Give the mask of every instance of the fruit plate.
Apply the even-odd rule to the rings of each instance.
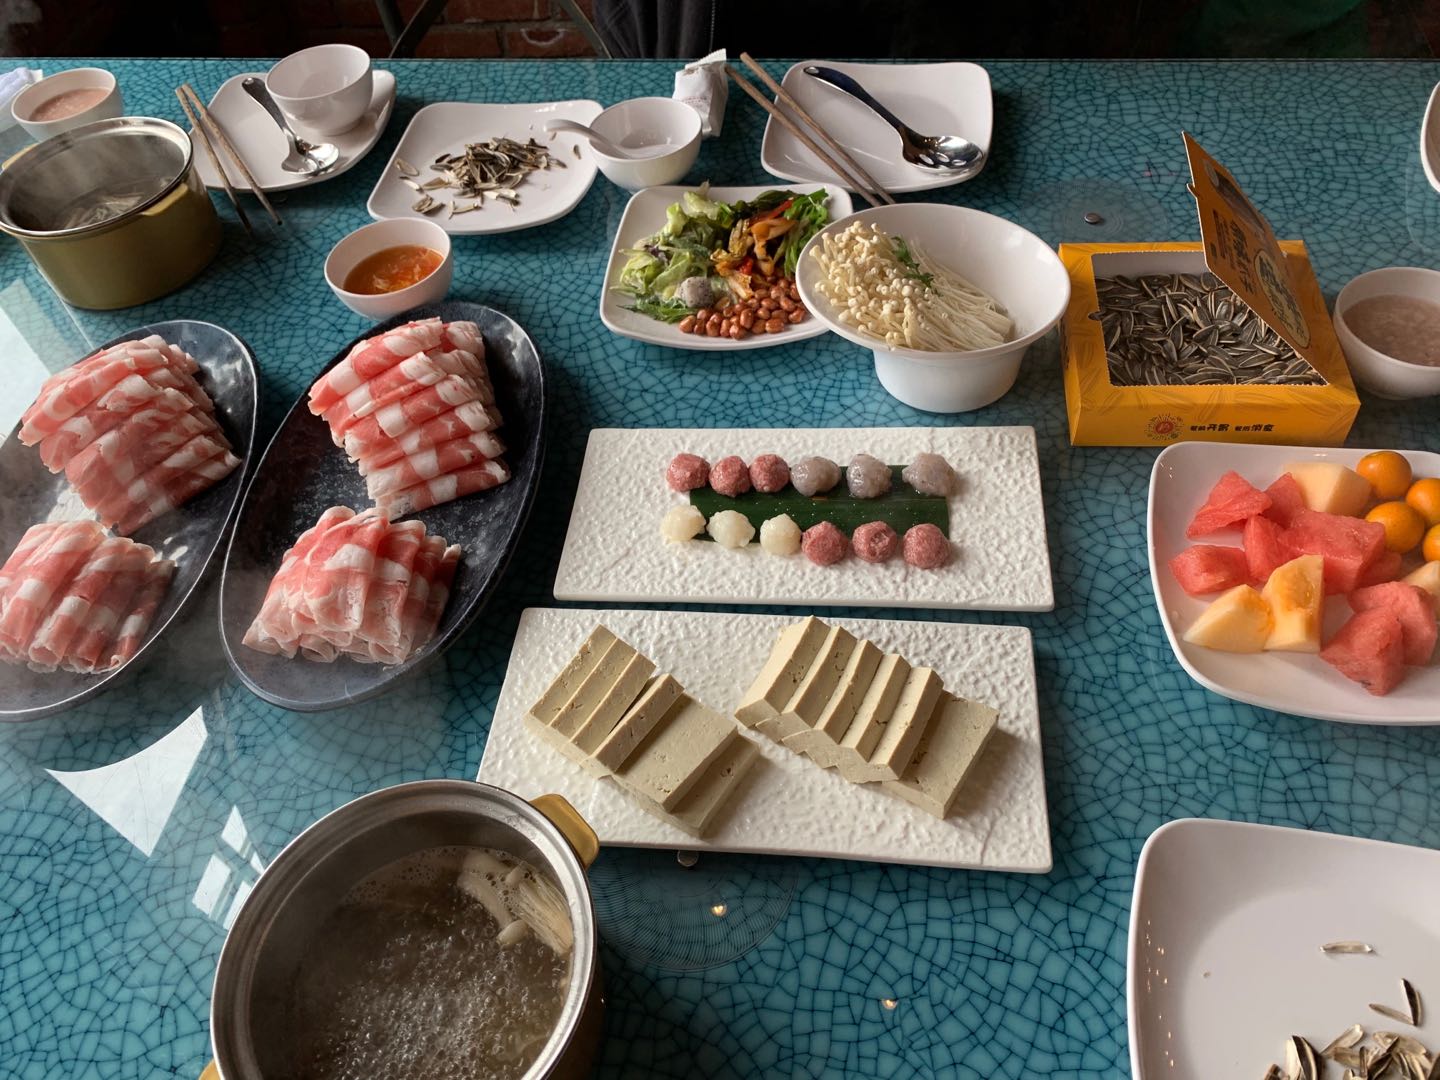
[[[944,609],[1051,611],[1054,601],[1034,429],[1026,427],[925,428],[735,429],[598,429],[591,432],[554,588],[555,598],[567,601],[638,601],[671,603],[839,605]],[[670,544],[661,537],[660,523],[668,508],[686,501],[667,487],[664,472],[673,455],[683,451],[701,455],[713,462],[733,453],[749,461],[761,453],[777,453],[790,461],[816,453],[844,463],[857,453],[870,453],[893,465],[911,462],[921,451],[942,454],[959,475],[960,491],[949,499],[950,534],[955,554],[950,564],[937,570],[916,569],[897,557],[879,566],[850,557],[834,566],[814,566],[803,555],[777,556],[764,553],[755,542],[743,550],[724,549],[705,540]]]
[[[855,785],[763,736],[747,731],[761,755],[705,838],[697,839],[640,809],[610,780],[598,780],[531,732],[522,717],[599,622],[657,663],[657,671],[673,675],[696,700],[728,716],[766,660],[777,633],[798,616],[644,610],[529,609],[522,614],[504,683],[491,724],[478,779],[530,798],[549,792],[560,793],[588,820],[603,845],[813,856],[1045,874],[1052,866],[1031,634],[1023,627],[908,621],[825,619],[915,663],[933,667],[949,691],[998,708],[998,726],[959,792],[952,814],[943,821],[870,785]]]
[[[1184,819],[1164,824],[1151,835],[1140,856],[1131,911],[1127,970],[1129,1046],[1135,1080],[1213,1080],[1218,1077],[1261,1077],[1272,1062],[1284,1066],[1284,1039],[1302,1035],[1317,1051],[1352,1024],[1360,1023],[1368,1036],[1378,1029],[1402,1032],[1435,1049],[1440,1033],[1433,1004],[1418,1030],[1368,1010],[1371,1001],[1406,1011],[1400,980],[1409,978],[1427,1005],[1440,993],[1440,930],[1431,915],[1440,880],[1440,853],[1422,848],[1303,830],[1212,820]],[[1322,944],[1361,941],[1375,950],[1363,955],[1322,952]],[[1339,1077],[1342,1069],[1329,1063],[1323,1075]]]
[[[1289,463],[1303,461],[1335,462],[1352,468],[1369,450],[1232,444],[1180,443],[1166,449],[1157,458],[1152,472],[1148,513],[1148,542],[1151,577],[1163,627],[1179,662],[1198,683],[1215,693],[1259,707],[1320,719],[1366,724],[1421,725],[1440,723],[1440,664],[1408,669],[1404,681],[1387,696],[1374,696],[1313,654],[1273,652],[1258,654],[1225,653],[1184,642],[1182,635],[1209,603],[1209,598],[1191,598],[1181,588],[1168,567],[1169,560],[1191,544],[1184,531],[1219,477],[1232,469],[1262,490],[1277,478]],[[1404,450],[1416,476],[1440,476],[1440,453]],[[1348,618],[1350,609],[1341,597],[1328,599],[1323,635],[1326,642]],[[1239,545],[1239,530],[1192,542]]]

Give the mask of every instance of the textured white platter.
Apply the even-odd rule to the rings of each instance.
[[[838,134],[849,152],[882,187],[895,194],[928,190],[961,183],[977,174],[966,176],[910,164],[902,158],[900,135],[864,104],[802,72],[805,66],[819,63],[851,76],[910,127],[923,134],[964,136],[989,154],[993,125],[993,103],[989,73],[977,64],[962,62],[924,64],[860,63],[808,59],[790,67],[780,84],[824,130]],[[821,159],[772,118],[766,122],[760,160],[767,172],[791,180],[847,185]]]
[[[618,335],[661,346],[706,351],[739,351],[781,345],[818,336],[826,332],[826,327],[812,317],[777,334],[754,334],[742,340],[682,333],[675,324],[665,323],[631,310],[632,298],[613,289],[627,260],[624,253],[665,227],[667,207],[679,201],[687,190],[698,190],[688,185],[649,188],[635,193],[627,203],[613,242],[601,290],[599,314],[605,326]],[[776,185],[746,187],[710,187],[709,198],[724,203],[753,199]],[[827,208],[832,223],[850,215],[853,207],[849,194],[837,185],[830,186]],[[825,186],[819,184],[794,184],[788,188],[805,194]]]
[[[560,117],[588,125],[601,111],[599,103],[588,99],[528,104],[438,103],[422,107],[410,122],[380,176],[367,202],[367,211],[376,219],[428,217],[454,235],[503,233],[543,225],[568,214],[588,192],[598,169],[584,138],[562,132],[553,136],[543,130],[546,122]],[[442,154],[461,153],[467,143],[480,142],[493,137],[507,137],[523,142],[532,137],[566,166],[531,172],[516,188],[519,206],[486,199],[483,209],[451,217],[443,209],[426,216],[411,209],[419,196],[403,181],[394,164],[399,157],[421,171],[421,183],[430,173],[429,164]],[[441,201],[449,201],[454,193],[436,192]]]
[[[1129,934],[1127,974],[1130,1053],[1135,1080],[1214,1080],[1221,1077],[1261,1077],[1271,1062],[1284,1066],[1283,1041],[1292,1034],[1304,1036],[1318,1051],[1349,1025],[1404,1032],[1433,1048],[1440,1039],[1435,1006],[1440,965],[1440,924],[1434,919],[1434,897],[1440,893],[1440,853],[1421,848],[1296,829],[1185,818],[1158,828],[1144,845],[1137,871]],[[1368,1010],[1371,1001],[1405,1010],[1399,979],[1412,981],[1427,1006],[1424,1026],[1414,1030]],[[1345,939],[1366,942],[1376,950],[1372,955],[1326,955],[1320,945]],[[1342,1070],[1330,1063],[1325,1076],[1338,1076]]]
[[[302,176],[280,168],[289,151],[285,136],[263,108],[243,91],[241,84],[246,77],[264,78],[265,72],[242,73],[224,81],[206,107],[244,160],[262,191],[281,192],[326,182],[350,170],[372,150],[387,126],[396,97],[396,77],[389,71],[374,69],[372,100],[364,115],[354,128],[333,137],[314,134],[301,125],[295,125],[296,134],[315,142],[332,142],[339,154],[334,166],[317,176]],[[194,160],[201,179],[209,188],[222,189],[223,183],[210,158],[197,139]],[[228,179],[236,190],[249,190],[249,185],[236,164],[217,146]]]
[[[1314,718],[1364,724],[1423,725],[1440,723],[1440,663],[1408,668],[1404,681],[1386,696],[1374,696],[1314,655],[1291,653],[1231,654],[1186,643],[1181,636],[1214,597],[1191,598],[1182,590],[1169,569],[1169,559],[1193,544],[1241,545],[1239,529],[1190,541],[1184,531],[1220,476],[1232,469],[1262,490],[1276,479],[1288,463],[1307,460],[1332,461],[1353,467],[1369,449],[1195,443],[1177,443],[1159,454],[1152,471],[1148,515],[1148,544],[1152,582],[1164,630],[1179,662],[1198,683],[1216,693],[1260,707]],[[1327,641],[1350,616],[1350,608],[1341,597],[1327,599],[1323,639]],[[1440,476],[1440,454],[1402,449],[1417,476]]]
[[[959,794],[952,816],[941,821],[886,793],[856,786],[764,737],[751,735],[762,755],[706,838],[700,841],[639,809],[610,780],[597,780],[528,731],[521,718],[599,622],[655,661],[659,672],[672,674],[696,700],[731,716],[752,676],[762,668],[777,632],[796,617],[652,610],[529,609],[523,613],[478,777],[527,798],[554,791],[566,797],[594,828],[602,844],[830,857],[949,867],[1045,873],[1052,863],[1030,632],[1020,627],[846,619],[827,620],[915,663],[931,666],[951,691],[999,709],[998,727]]]
[[[1048,611],[1054,602],[1034,430],[1028,427],[922,428],[790,429],[596,429],[591,433],[553,592],[561,600],[843,605],[948,609]],[[734,453],[748,461],[768,451],[792,461],[808,455],[823,455],[843,465],[856,453],[869,453],[890,464],[905,464],[925,450],[943,455],[961,477],[961,491],[950,499],[954,561],[937,571],[914,569],[898,557],[883,565],[868,564],[852,557],[829,568],[813,565],[801,555],[774,557],[753,544],[742,550],[725,549],[711,542],[669,543],[662,538],[659,525],[665,512],[686,498],[669,490],[663,474],[672,457],[682,451],[700,454],[712,462]]]

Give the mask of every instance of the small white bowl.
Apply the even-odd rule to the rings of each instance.
[[[123,99],[114,75],[102,68],[84,67],[64,71],[42,79],[21,91],[11,102],[11,115],[29,135],[39,141],[97,120],[116,118],[123,115]],[[37,120],[32,118],[37,110],[61,94],[78,90],[104,90],[105,96],[89,107],[67,116],[51,120]]]
[[[602,111],[588,126],[623,149],[653,148],[653,154],[637,159],[622,159],[605,154],[592,144],[591,148],[601,172],[620,187],[632,191],[679,182],[688,172],[698,156],[701,139],[701,119],[695,108],[671,98],[647,97],[623,101]]]
[[[1341,290],[1335,301],[1333,325],[1355,381],[1371,393],[1387,399],[1409,399],[1440,394],[1440,368],[1403,361],[1382,353],[1359,339],[1345,322],[1345,311],[1359,301],[1379,295],[1399,295],[1440,303],[1440,271],[1417,267],[1394,267],[1378,269],[1359,275]]]
[[[436,223],[429,220],[401,218],[371,223],[352,232],[340,240],[329,253],[324,264],[325,279],[339,300],[357,314],[376,320],[383,320],[415,307],[440,301],[447,295],[453,278],[454,263],[450,236]],[[415,284],[393,292],[376,294],[358,294],[343,289],[344,280],[362,260],[382,250],[403,245],[421,245],[442,254],[442,262],[432,273]]]
[[[1000,399],[1015,383],[1025,351],[1058,323],[1071,295],[1069,275],[1053,249],[1038,237],[1008,220],[970,208],[939,204],[907,203],[869,209],[832,223],[810,240],[799,259],[796,278],[803,302],[815,317],[836,334],[873,351],[877,376],[884,389],[903,403],[927,412],[954,413],[975,410]],[[828,301],[815,288],[821,271],[812,254],[822,237],[843,231],[857,221],[872,222],[891,236],[902,236],[919,248],[927,261],[959,275],[1001,303],[1015,324],[1014,337],[1000,346],[967,352],[937,352],[888,347],[839,322]]]
[[[274,65],[265,77],[266,87],[286,116],[296,125],[316,134],[327,136],[339,135],[354,127],[366,113],[373,94],[373,76],[370,55],[354,45],[335,43],[311,47],[286,56]]]

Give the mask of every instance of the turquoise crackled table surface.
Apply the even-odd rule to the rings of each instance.
[[[263,705],[228,674],[219,651],[213,593],[125,685],[70,713],[0,732],[0,1077],[195,1077],[208,1057],[208,995],[225,928],[259,872],[300,829],[356,795],[413,778],[475,776],[521,608],[552,602],[549,594],[588,429],[599,426],[1029,424],[1037,428],[1058,606],[1044,615],[942,613],[931,618],[1026,624],[1034,634],[1055,869],[1043,876],[945,871],[836,861],[703,859],[696,880],[733,891],[748,919],[696,947],[633,914],[650,887],[676,879],[661,857],[607,852],[597,866],[597,898],[612,914],[602,956],[610,1006],[599,1076],[1125,1077],[1125,945],[1134,868],[1143,840],[1161,823],[1187,814],[1282,824],[1435,847],[1440,837],[1440,730],[1350,727],[1261,711],[1205,693],[1182,672],[1162,634],[1146,571],[1144,505],[1154,450],[1069,447],[1055,342],[1032,349],[1017,387],[995,406],[957,418],[932,418],[897,404],[875,382],[868,353],[830,336],[771,350],[705,356],[646,347],[608,335],[596,316],[603,264],[626,197],[601,177],[571,216],[529,232],[458,240],[454,295],[502,308],[528,328],[553,373],[552,433],[541,499],[504,585],[480,622],[418,682],[362,707],[311,716]],[[1191,239],[1197,231],[1179,134],[1186,128],[1234,171],[1283,236],[1304,238],[1327,293],[1358,272],[1387,264],[1435,265],[1440,246],[1440,197],[1427,186],[1417,160],[1418,121],[1440,64],[1261,63],[992,63],[997,128],[990,165],[977,180],[935,194],[1009,217],[1051,241]],[[366,219],[363,201],[406,122],[426,102],[622,98],[670,92],[672,63],[395,62],[401,100],[377,151],[344,177],[279,199],[286,224],[247,240],[224,204],[225,247],[218,261],[186,290],[131,312],[67,314],[12,241],[0,243],[5,426],[42,375],[133,324],[183,316],[223,323],[253,345],[263,373],[261,432],[266,437],[318,366],[365,325],[331,298],[319,270],[330,245]],[[132,112],[179,119],[172,88],[186,80],[208,97],[226,77],[267,61],[111,61]],[[762,114],[736,93],[720,141],[707,141],[690,179],[759,184]],[[1436,404],[1366,400],[1350,444],[1440,449]]]

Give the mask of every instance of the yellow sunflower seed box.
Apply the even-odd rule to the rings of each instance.
[[[1185,134],[1202,236],[1200,243],[1061,244],[1058,251],[1071,277],[1071,299],[1061,323],[1065,389],[1071,441],[1076,445],[1165,445],[1182,440],[1318,445],[1343,444],[1360,404],[1303,241],[1277,241],[1268,224],[1240,190],[1232,175]],[[1184,378],[1209,379],[1194,369],[1206,353],[1205,311],[1174,311],[1165,321],[1176,352],[1172,358],[1153,329],[1148,343],[1161,360],[1140,362],[1146,351],[1124,340],[1123,320],[1111,319],[1109,337],[1101,322],[1098,281],[1119,277],[1204,273],[1208,270],[1233,291],[1300,358],[1286,368],[1310,383],[1245,383],[1254,367],[1238,371],[1236,383],[1183,382]],[[1153,371],[1174,372],[1174,381],[1156,385],[1140,382]]]

